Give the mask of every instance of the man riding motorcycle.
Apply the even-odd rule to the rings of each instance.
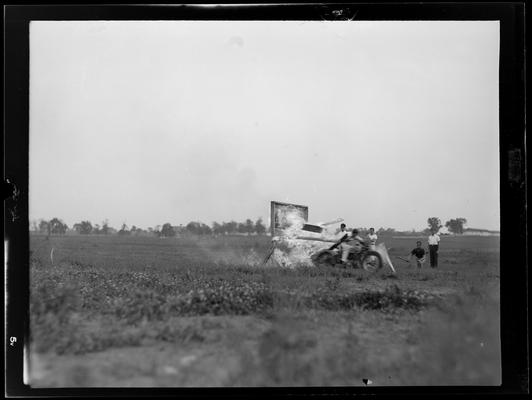
[[[340,243],[341,253],[342,251],[341,259],[341,263],[343,264],[347,263],[348,258],[350,253],[359,253],[362,249],[364,245],[364,241],[359,235],[359,231],[356,229],[352,229],[352,232],[347,234],[347,238],[346,238]]]

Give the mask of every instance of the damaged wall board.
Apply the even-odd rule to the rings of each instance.
[[[302,222],[308,222],[308,206],[272,201],[271,204],[271,232],[272,236],[276,236],[280,234],[282,230],[290,227],[294,223],[294,219],[298,219]]]

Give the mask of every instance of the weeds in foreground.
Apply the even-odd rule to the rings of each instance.
[[[161,276],[144,272],[118,272],[113,274],[92,268],[88,270],[76,267],[56,267],[47,270],[36,268],[32,271],[31,288],[31,326],[33,342],[38,351],[46,350],[61,353],[76,353],[99,350],[111,347],[139,344],[145,338],[172,340],[183,334],[164,326],[160,335],[141,327],[177,317],[212,315],[257,315],[267,318],[279,311],[286,309],[299,312],[312,309],[334,311],[366,309],[388,312],[396,309],[419,310],[438,298],[421,291],[403,290],[395,284],[383,290],[364,290],[352,292],[341,289],[343,281],[337,275],[326,278],[309,278],[303,270],[303,276],[292,275],[295,284],[291,289],[281,284],[285,280],[265,279],[259,275],[241,275],[228,272],[226,279],[222,279],[217,271],[209,275],[188,270],[179,275]],[[97,334],[87,327],[87,321],[101,321],[103,317],[109,324]]]

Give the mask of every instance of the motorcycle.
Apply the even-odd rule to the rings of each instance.
[[[342,243],[349,241],[348,234],[332,246],[330,248],[319,251],[311,256],[312,261],[317,265],[327,265],[336,266],[339,264],[344,267],[349,268],[361,268],[369,272],[375,272],[383,267],[383,263],[382,256],[376,251],[372,250],[370,246],[366,243],[358,240],[353,240],[349,243],[350,247],[346,263],[342,263],[342,249],[340,248]]]

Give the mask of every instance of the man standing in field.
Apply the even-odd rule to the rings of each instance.
[[[432,268],[436,268],[438,265],[438,254],[440,238],[436,231],[432,229],[431,233],[433,233],[428,237],[429,251],[430,260],[430,264]]]
[[[415,256],[416,260],[417,267],[420,269],[426,260],[425,256],[426,254],[425,250],[421,247],[422,245],[421,241],[417,241],[416,246],[411,252],[409,256],[409,264],[411,261],[412,256]]]
[[[370,250],[375,250],[376,242],[378,238],[378,237],[375,233],[375,232],[374,228],[370,228],[369,233],[367,237],[368,238],[369,246]]]

